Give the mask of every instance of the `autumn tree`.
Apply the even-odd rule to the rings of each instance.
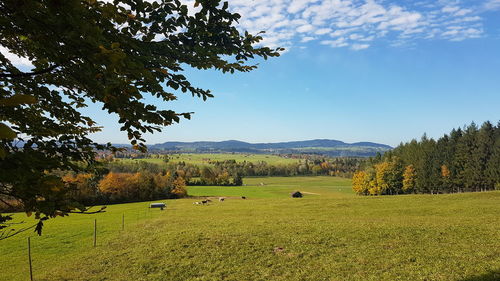
[[[446,165],[442,165],[441,168],[441,186],[443,190],[448,190],[450,189],[451,179],[451,173],[449,169]]]
[[[99,183],[99,188],[100,192],[110,197],[111,201],[115,202],[129,198],[132,191],[132,186],[133,182],[131,180],[133,174],[125,173],[115,173],[111,172],[105,176]]]
[[[406,166],[403,175],[402,187],[402,191],[405,193],[410,193],[414,192],[416,184],[416,172],[413,165],[409,164],[411,165]]]
[[[173,184],[171,192],[175,197],[179,198],[187,196],[186,184],[185,180],[181,177],[178,177],[173,181],[172,186]]]
[[[357,194],[366,195],[368,194],[370,179],[368,178],[368,174],[364,171],[359,171],[354,173],[354,175],[352,179],[352,187],[353,189]]]
[[[248,62],[257,57],[266,58],[278,56],[281,48],[273,49],[258,46],[261,36],[240,32],[236,26],[241,15],[229,11],[228,3],[217,0],[198,0],[190,8],[178,0],[147,1],[143,0],[86,1],[76,0],[5,0],[0,2],[0,46],[11,54],[29,60],[34,67],[30,70],[19,66],[4,53],[0,54],[0,195],[21,201],[26,213],[33,212],[40,221],[36,230],[41,233],[42,221],[57,215],[65,215],[76,210],[85,211],[84,205],[65,196],[71,189],[65,187],[60,177],[51,173],[56,170],[89,171],[95,167],[95,150],[107,148],[92,141],[87,135],[100,129],[93,120],[78,110],[96,102],[107,112],[118,115],[122,130],[126,132],[132,145],[143,152],[146,148],[142,134],[160,131],[163,127],[190,117],[190,113],[175,112],[164,105],[157,106],[146,102],[148,95],[165,102],[174,101],[181,92],[206,99],[213,96],[208,90],[195,87],[183,73],[183,68],[212,69],[224,72],[248,72],[257,66]],[[1,215],[0,228],[4,226],[8,217]]]
[[[97,179],[96,175],[88,173],[80,173],[75,175],[71,174],[67,174],[62,177],[62,181],[66,184],[72,186],[72,191],[69,192],[69,196],[74,197],[78,201],[88,203],[92,202],[97,195],[98,190],[97,185]]]

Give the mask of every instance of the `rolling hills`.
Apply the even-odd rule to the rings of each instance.
[[[216,142],[209,141],[187,142],[166,142],[149,146],[150,151],[202,153],[244,153],[267,154],[280,154],[297,153],[320,154],[331,156],[373,156],[378,152],[382,153],[393,148],[387,145],[369,142],[346,143],[338,140],[320,139],[315,140],[295,141],[271,143],[251,143],[235,140],[231,140]]]

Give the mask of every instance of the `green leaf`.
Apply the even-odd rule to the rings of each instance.
[[[28,95],[20,94],[16,94],[6,99],[1,99],[0,102],[0,106],[16,106],[24,104],[33,104],[37,102],[37,100],[35,97]]]
[[[0,139],[4,139],[11,140],[15,139],[17,135],[11,128],[3,123],[0,123]]]

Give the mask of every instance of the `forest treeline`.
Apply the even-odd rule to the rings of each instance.
[[[156,200],[160,199],[185,197],[187,194],[185,180],[180,176],[166,172],[153,173],[145,170],[132,173],[122,173],[110,172],[104,175],[86,174],[76,174],[68,173],[62,177],[63,181],[68,185],[73,186],[68,196],[88,205],[131,202]]]
[[[103,205],[113,203],[122,203],[146,201],[173,198],[179,198],[187,196],[186,182],[182,176],[168,171],[156,171],[144,169],[138,170],[134,172],[114,172],[102,167],[98,173],[77,173],[61,171],[55,173],[62,178],[61,186],[56,187],[65,190],[65,199],[74,201],[86,206],[99,205]],[[24,210],[22,204],[18,201],[6,196],[0,197],[0,212],[11,212]]]
[[[486,122],[479,128],[475,123],[453,130],[436,141],[424,135],[420,141],[414,140],[400,145],[394,149],[376,157],[370,158],[361,170],[355,173],[353,177],[353,189],[356,193],[364,195],[384,195],[418,193],[449,193],[492,190],[500,188],[500,122],[495,126],[490,122]]]
[[[324,175],[346,177],[352,177],[355,171],[359,169],[365,159],[361,158],[336,158],[330,159],[316,156],[300,160],[295,163],[283,164],[272,164],[262,161],[257,162],[228,160],[220,161],[211,161],[206,165],[196,165],[187,163],[183,161],[175,162],[169,161],[161,165],[154,164],[139,160],[134,162],[116,161],[110,161],[106,168],[116,172],[136,172],[142,170],[148,170],[152,172],[158,172],[164,169],[173,173],[176,172],[184,177],[189,185],[239,185],[234,183],[234,179],[238,177],[261,176],[297,176]],[[197,177],[196,181],[190,180]]]

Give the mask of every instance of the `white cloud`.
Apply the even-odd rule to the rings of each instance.
[[[314,33],[317,35],[322,35],[327,34],[333,31],[332,30],[331,28],[319,28],[321,29],[317,29]]]
[[[307,25],[303,25],[297,28],[297,32],[301,33],[308,32],[314,30],[314,26],[313,26],[309,24],[305,24]]]
[[[456,6],[446,6],[442,8],[441,11],[445,13],[453,13],[459,10],[460,10],[460,8]]]
[[[307,37],[303,37],[301,40],[302,43],[308,42],[316,39],[315,37],[305,36]]]
[[[500,9],[500,0],[488,0],[490,1],[486,1],[486,3],[484,5],[484,9],[489,10],[496,10]]]
[[[449,40],[454,41],[462,41],[469,38],[476,38],[480,37],[483,31],[479,29],[473,28],[466,28],[459,26],[450,26],[447,31],[443,32],[442,36],[449,38]]]
[[[463,16],[468,14],[472,12],[472,10],[470,9],[461,9],[455,13],[455,16]]]
[[[293,0],[288,7],[287,11],[290,13],[296,13],[304,9],[308,4],[312,2],[317,2],[314,0]]]
[[[354,50],[357,50],[355,51],[360,50],[367,49],[370,45],[368,44],[353,44],[351,48]]]
[[[328,45],[332,47],[345,47],[349,45],[349,43],[347,43],[345,38],[343,37],[342,37],[335,40],[324,40],[320,42],[320,43],[324,45]]]
[[[0,53],[2,53],[15,67],[20,68],[25,68],[30,69],[34,68],[33,64],[31,62],[28,58],[22,57],[20,57],[12,53],[6,48],[2,46],[0,46]]]

